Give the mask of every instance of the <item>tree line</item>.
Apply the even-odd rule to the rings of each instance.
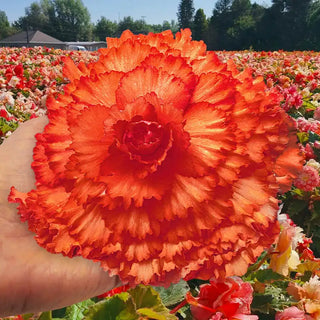
[[[320,0],[272,0],[271,7],[265,7],[247,0],[222,0],[214,1],[212,16],[207,18],[202,8],[195,10],[193,0],[181,0],[178,5],[177,12],[177,21],[165,21],[161,24],[148,24],[143,19],[135,20],[129,16],[117,21],[112,21],[103,16],[95,23],[91,22],[89,11],[83,4],[81,0],[41,0],[33,2],[25,10],[25,15],[10,24],[4,11],[0,11],[0,39],[22,30],[39,30],[63,41],[104,41],[106,37],[118,37],[124,30],[129,29],[136,34],[140,33],[159,32],[170,29],[175,33],[181,28],[191,28],[194,40],[203,40],[207,45],[209,50],[241,50],[245,49],[264,50],[320,50]]]

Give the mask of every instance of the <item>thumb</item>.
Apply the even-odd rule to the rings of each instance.
[[[70,258],[48,252],[37,244],[32,233],[28,231],[27,225],[21,222],[17,214],[16,205],[8,203],[7,198],[12,185],[25,192],[31,190],[34,186],[34,175],[30,166],[32,161],[32,151],[35,144],[34,135],[42,130],[47,122],[46,116],[23,123],[0,147],[0,272],[1,276],[0,287],[0,317],[30,312],[36,312],[57,309],[81,301],[109,290],[120,284],[117,277],[111,277],[100,268],[99,264],[81,257]]]

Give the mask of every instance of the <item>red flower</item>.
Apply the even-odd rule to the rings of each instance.
[[[184,30],[174,38],[169,30],[160,34],[134,35],[127,30],[119,39],[108,39],[108,49],[102,49],[99,61],[85,66],[82,62],[77,66],[69,59],[65,59],[64,75],[71,80],[57,100],[53,96],[47,100],[49,123],[42,134],[37,135],[33,167],[37,179],[36,189],[23,194],[13,188],[10,199],[20,203],[19,212],[23,221],[27,221],[39,244],[51,252],[64,254],[70,257],[77,255],[100,262],[103,268],[113,274],[118,274],[124,282],[135,283],[169,284],[180,279],[220,277],[245,274],[247,268],[265,248],[271,245],[279,231],[276,220],[278,183],[282,190],[287,190],[300,167],[300,157],[292,122],[280,107],[278,94],[273,91],[267,92],[262,77],[253,79],[249,71],[239,72],[232,63],[224,64],[211,52],[207,52],[203,42],[192,41],[190,30]]]
[[[250,307],[252,300],[252,296],[253,290],[250,284],[242,281],[241,278],[235,277],[230,277],[222,281],[210,281],[210,284],[201,285],[199,295],[196,299],[189,294],[187,294],[187,302],[191,304],[191,311],[195,320],[234,320],[238,319],[245,320],[254,320],[259,318],[255,315],[251,315]]]
[[[16,75],[21,78],[23,77],[24,70],[22,64],[20,64],[14,67],[14,71],[15,75]]]

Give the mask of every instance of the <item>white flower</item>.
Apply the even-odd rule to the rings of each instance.
[[[20,78],[16,77],[17,76],[12,76],[12,77],[8,83],[8,85],[12,87],[16,87],[16,85],[20,82]]]
[[[0,94],[0,104],[13,106],[15,102],[14,98],[12,96],[11,92],[4,92]]]
[[[306,165],[313,167],[319,171],[320,169],[320,163],[318,162],[314,159],[311,159],[307,161]]]

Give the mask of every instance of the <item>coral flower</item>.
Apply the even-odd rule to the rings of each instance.
[[[284,311],[276,313],[275,320],[306,320],[311,319],[309,316],[304,313],[305,312],[301,310],[294,306],[293,306],[285,309]]]
[[[190,30],[183,30],[174,37],[169,31],[158,34],[135,35],[126,30],[119,39],[107,38],[108,48],[102,49],[98,62],[76,65],[69,59],[65,59],[64,75],[70,80],[62,95],[49,97],[47,101],[49,123],[37,139],[32,166],[36,177],[36,189],[24,194],[13,188],[9,200],[18,202],[22,221],[28,221],[29,229],[36,234],[37,243],[49,251],[71,257],[80,255],[98,262],[112,274],[118,274],[123,281],[133,284],[138,283],[169,284],[180,279],[221,277],[244,274],[249,266],[264,249],[271,245],[279,231],[276,219],[278,203],[275,197],[280,187],[282,191],[288,190],[300,167],[300,157],[292,121],[279,106],[279,95],[273,91],[267,91],[262,77],[253,79],[249,70],[238,72],[233,63],[222,63],[213,52],[207,52],[203,42],[192,41]]]
[[[290,283],[287,290],[289,294],[293,296],[299,303],[300,307],[305,310],[306,313],[310,314],[312,319],[320,319],[320,281],[318,276],[313,276],[309,281],[305,283],[301,286],[295,283]]]
[[[252,296],[253,290],[250,284],[242,281],[242,279],[237,277],[229,277],[222,281],[210,281],[210,284],[201,285],[200,290],[199,297],[195,298],[188,294],[187,295],[187,300],[191,305],[191,311],[195,320],[253,320],[257,320],[259,316],[251,315],[250,307],[252,300]]]

